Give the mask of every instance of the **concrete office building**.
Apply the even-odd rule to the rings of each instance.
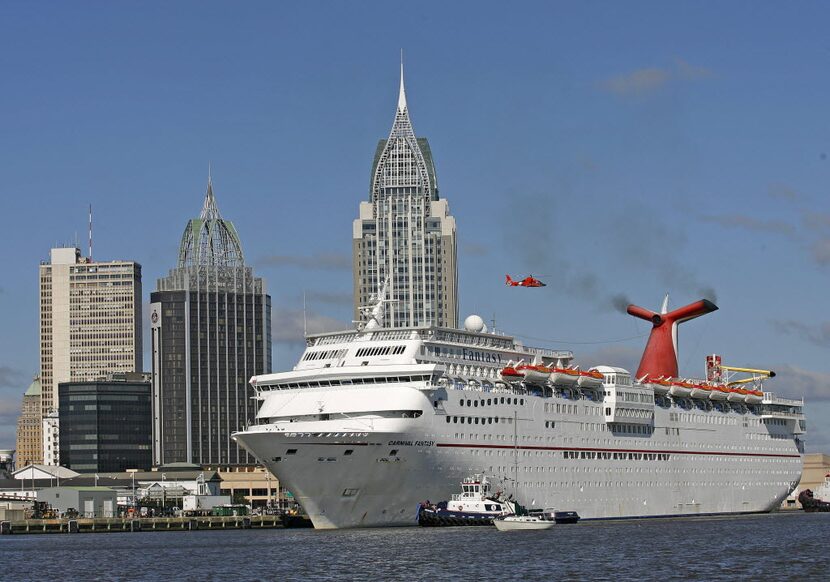
[[[94,262],[91,257],[82,257],[78,247],[52,248],[49,262],[42,262],[39,271],[40,301],[40,358],[42,393],[41,409],[44,418],[58,407],[58,384],[62,382],[92,380],[112,372],[130,372],[142,369],[141,266],[133,261]],[[59,443],[53,443],[53,459],[58,455]]]
[[[21,468],[31,465],[43,463],[42,432],[42,409],[41,405],[42,389],[40,377],[36,375],[23,396],[21,414],[17,420],[16,443],[16,465]]]
[[[378,143],[372,167],[369,201],[360,203],[359,216],[353,225],[354,319],[362,320],[361,309],[389,278],[387,297],[390,301],[383,324],[387,327],[430,325],[456,327],[458,322],[458,289],[456,226],[445,199],[439,198],[435,169],[429,144],[426,139],[416,137],[410,120],[401,66],[399,98],[394,122],[389,137]]]
[[[53,410],[43,417],[42,424],[43,460],[43,464],[52,466],[56,466],[60,464],[60,425],[58,411]]]
[[[157,291],[151,294],[152,364],[153,372],[153,437],[154,463],[161,464],[184,462],[200,465],[229,466],[255,464],[255,459],[230,439],[230,434],[254,420],[258,408],[249,381],[251,376],[271,372],[271,302],[263,279],[254,276],[252,268],[245,263],[241,244],[234,225],[219,214],[210,177],[201,215],[188,222],[181,240],[177,267],[158,282]]]

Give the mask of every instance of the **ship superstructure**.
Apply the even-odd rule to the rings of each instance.
[[[460,481],[472,474],[485,474],[529,508],[567,507],[586,519],[763,512],[776,508],[799,482],[804,428],[803,401],[781,398],[762,390],[759,401],[713,397],[703,387],[695,396],[662,390],[659,382],[682,383],[681,379],[639,381],[622,368],[600,366],[584,371],[575,366],[572,352],[525,346],[517,338],[488,331],[478,315],[467,318],[464,330],[434,327],[383,329],[373,320],[383,314],[381,298],[364,329],[308,336],[306,350],[292,371],[258,376],[252,379],[261,404],[256,423],[233,437],[252,452],[300,502],[317,528],[415,525],[416,508],[423,499],[446,499]],[[762,376],[756,376],[750,389],[761,388]]]

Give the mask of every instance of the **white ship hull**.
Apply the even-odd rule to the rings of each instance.
[[[441,394],[400,384],[394,385],[295,390],[269,395],[263,410],[333,413],[344,412],[338,420],[322,415],[317,419],[269,422],[236,434],[235,438],[252,453],[291,491],[318,529],[415,525],[418,503],[448,499],[463,478],[481,472],[528,507],[576,510],[583,519],[620,518],[762,512],[775,510],[799,482],[802,458],[787,426],[771,426],[750,412],[655,407],[652,429],[639,434],[614,433],[603,418],[603,402],[525,395],[494,391],[441,389]],[[395,410],[423,412],[419,417],[394,417]],[[374,411],[372,416],[357,416],[359,410]]]

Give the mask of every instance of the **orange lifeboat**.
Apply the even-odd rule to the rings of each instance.
[[[716,400],[721,401],[726,400],[730,392],[729,388],[723,385],[712,385],[709,394],[709,398],[712,400]]]
[[[523,365],[516,368],[517,372],[523,375],[525,381],[537,384],[545,384],[549,377],[551,370],[543,366],[533,365]]]
[[[680,398],[687,398],[691,396],[692,389],[697,385],[684,381],[678,380],[676,381],[672,381],[670,385],[669,391],[672,396]]]
[[[524,374],[520,372],[512,366],[507,366],[501,370],[500,374],[503,379],[508,382],[513,382],[520,381],[524,378]]]
[[[746,401],[749,404],[760,404],[763,400],[764,393],[760,390],[747,390]]]
[[[553,384],[557,385],[572,386],[578,382],[580,375],[578,370],[567,368],[551,368],[550,380]]]
[[[660,378],[658,379],[652,379],[645,383],[644,382],[644,386],[652,389],[656,395],[664,396],[669,393],[671,383],[669,379]]]
[[[730,402],[746,402],[746,399],[748,392],[747,390],[740,388],[736,388],[732,387],[730,393],[726,399]]]
[[[690,396],[697,399],[709,399],[709,395],[711,391],[711,387],[704,384],[692,384]]]
[[[602,386],[604,378],[603,374],[595,370],[589,371],[579,371],[578,373],[577,384],[580,388],[595,389]]]

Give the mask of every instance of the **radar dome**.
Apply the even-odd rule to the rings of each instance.
[[[483,320],[480,316],[476,315],[471,315],[466,318],[464,322],[464,329],[470,332],[483,333],[487,331],[487,328]]]

